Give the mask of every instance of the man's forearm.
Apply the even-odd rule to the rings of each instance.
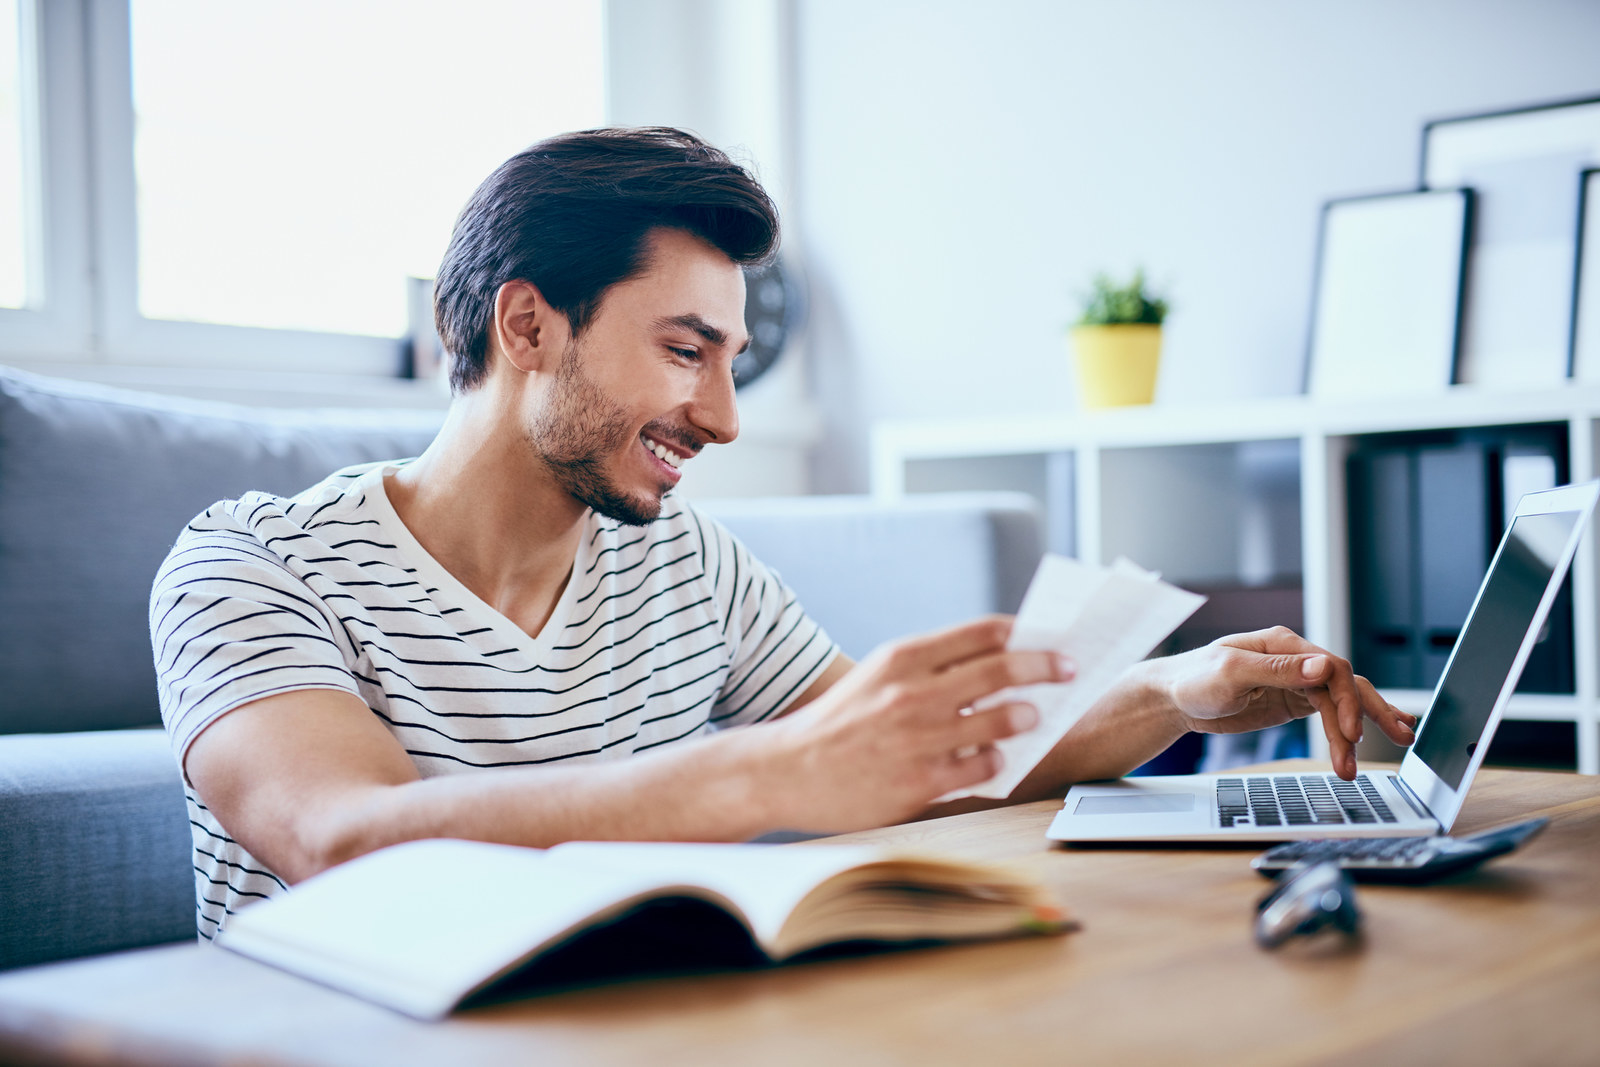
[[[1059,795],[1075,782],[1119,778],[1159,754],[1187,731],[1172,713],[1172,706],[1163,689],[1157,685],[1148,662],[1136,665],[1080,719],[1012,795],[1014,800],[1030,800]]]
[[[509,768],[470,774],[446,775],[393,785],[364,787],[327,805],[328,818],[314,865],[318,870],[383,846],[420,838],[454,837],[544,848],[568,840],[666,840],[741,841],[779,827],[782,815],[758,784],[771,757],[770,731],[756,727],[731,731],[623,760],[559,767]]]
[[[1071,671],[1053,654],[1005,650],[1009,620],[985,619],[888,646],[810,698],[791,716],[610,761],[497,769],[421,778],[417,765],[377,715],[352,693],[330,689],[299,690],[263,698],[220,716],[199,733],[186,753],[185,772],[215,817],[242,846],[290,883],[376,848],[418,838],[457,837],[539,847],[575,839],[744,840],[778,828],[838,833],[904,821],[939,796],[993,776],[995,742],[1032,726],[1032,710],[1007,705],[966,716],[959,713],[990,692],[1067,679]]]
[[[761,784],[787,756],[788,733],[775,724],[729,731],[623,759],[587,764],[502,768],[421,778],[415,764],[368,708],[348,692],[311,689],[269,697],[231,712],[211,724],[192,744],[185,766],[192,783],[229,834],[285,881],[295,882],[367,851],[417,838],[454,837],[542,847],[573,839],[741,840],[776,827],[787,812]]]

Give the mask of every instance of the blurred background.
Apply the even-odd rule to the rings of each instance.
[[[432,403],[392,383],[396,339],[408,334],[406,277],[431,278],[455,214],[478,181],[507,154],[549,133],[607,122],[686,125],[749,159],[783,202],[789,254],[808,286],[806,326],[768,375],[745,392],[747,434],[778,492],[867,490],[869,431],[875,420],[1042,414],[1072,410],[1074,388],[1062,334],[1093,271],[1145,268],[1171,301],[1157,400],[1169,405],[1300,392],[1320,205],[1328,197],[1415,184],[1421,125],[1431,119],[1600,92],[1600,4],[1590,0],[1375,0],[1290,4],[1258,0],[996,0],[458,0],[449,3],[282,0],[268,5],[167,0],[0,0],[0,307],[28,310],[0,317],[0,359],[35,369],[205,395],[247,394],[274,403]]]
[[[1555,227],[1535,250],[1558,276],[1538,327],[1566,338],[1581,175],[1600,167],[1600,0],[1345,0],[1331,4],[1250,0],[508,0],[274,0],[0,0],[0,363],[48,375],[267,408],[445,409],[431,322],[431,282],[456,214],[481,179],[509,154],[551,133],[612,123],[686,126],[749,163],[774,193],[786,220],[782,277],[753,278],[747,320],[771,333],[770,364],[741,387],[742,437],[689,466],[683,491],[699,498],[865,493],[887,502],[917,491],[1023,490],[1041,517],[1046,546],[1101,563],[1124,554],[1213,599],[1168,650],[1279,621],[1348,653],[1403,706],[1424,711],[1515,494],[1600,471],[1600,333],[1590,363],[1528,375],[1514,347],[1461,372],[1462,291],[1486,308],[1490,286],[1465,287],[1472,204],[1498,241],[1522,224]],[[1600,568],[1586,551],[1553,618],[1551,652],[1510,709],[1537,763],[1600,772]],[[1086,412],[1066,342],[1095,274],[1139,271],[1168,304],[1153,402],[1117,412]],[[1318,367],[1327,395],[1306,396],[1318,292],[1379,303],[1397,361],[1374,355],[1356,307],[1354,352]],[[1425,217],[1408,202],[1345,213],[1361,242],[1327,243],[1329,201],[1440,186],[1425,173],[1424,141],[1436,128],[1465,133],[1432,162],[1456,167]],[[1531,125],[1429,124],[1533,107]],[[1527,139],[1553,105],[1566,126],[1551,151]],[[1409,366],[1412,337],[1437,340]]]

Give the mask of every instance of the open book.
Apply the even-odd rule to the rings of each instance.
[[[1049,892],[1034,879],[1003,867],[864,847],[578,842],[543,850],[441,839],[405,843],[368,854],[309,879],[283,896],[246,908],[230,919],[218,942],[228,949],[422,1019],[441,1018],[473,995],[630,973],[776,962],[828,946],[968,939],[1063,931],[1073,926]]]

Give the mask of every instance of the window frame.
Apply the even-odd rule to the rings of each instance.
[[[41,297],[23,310],[0,309],[0,358],[44,368],[78,366],[176,368],[395,378],[401,366],[401,338],[165,320],[145,317],[138,307],[138,233],[130,0],[21,0],[26,86],[36,104],[25,118],[37,132],[25,209],[39,219],[28,245],[29,296],[38,288]]]
[[[152,319],[142,315],[138,306],[138,226],[135,163],[130,10],[128,0],[92,0],[88,47],[93,84],[91,143],[94,157],[94,208],[101,351],[108,362],[171,366],[212,367],[221,365],[282,370],[394,376],[399,368],[400,338],[393,338]]]
[[[88,176],[89,164],[85,118],[87,103],[83,8],[77,0],[57,3],[46,0],[19,0],[19,39],[21,58],[24,188],[25,308],[0,310],[0,350],[9,355],[46,358],[80,356],[94,349]]]

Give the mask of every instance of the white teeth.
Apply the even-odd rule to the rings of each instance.
[[[641,438],[649,450],[664,462],[675,469],[680,468],[683,460],[677,453],[661,444]]]

